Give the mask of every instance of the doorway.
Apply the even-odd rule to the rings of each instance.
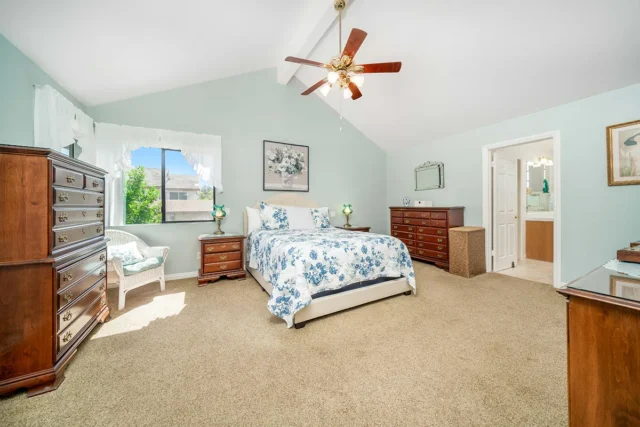
[[[488,272],[496,272],[529,280],[561,286],[561,234],[560,211],[561,207],[560,154],[560,132],[550,132],[544,134],[483,146],[483,221],[486,232],[486,256]]]

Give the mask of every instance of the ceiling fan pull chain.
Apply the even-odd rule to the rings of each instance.
[[[338,54],[339,58],[341,56],[342,48],[342,10],[339,10],[339,47]]]

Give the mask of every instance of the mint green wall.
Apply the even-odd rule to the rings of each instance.
[[[34,84],[41,86],[47,84],[55,88],[78,107],[84,110],[84,106],[68,93],[34,63],[9,42],[5,37],[0,34],[0,144],[25,145],[33,145],[34,111]]]
[[[404,196],[421,200],[433,200],[436,206],[453,205],[465,205],[465,224],[470,225],[482,225],[482,161],[481,148],[485,145],[557,130],[561,132],[562,226],[562,281],[569,281],[615,257],[617,249],[628,245],[630,241],[640,239],[640,186],[608,187],[607,182],[605,130],[607,126],[628,121],[640,120],[640,88],[639,84],[493,125],[391,153],[387,156],[387,205],[400,205]],[[413,168],[426,161],[442,161],[445,165],[445,189],[414,192]]]
[[[345,120],[341,133],[338,114],[316,96],[299,96],[304,87],[296,80],[284,87],[276,82],[276,69],[270,69],[89,108],[87,112],[95,121],[137,126],[222,135],[224,193],[218,195],[217,201],[232,209],[222,225],[224,230],[242,232],[243,208],[277,193],[262,191],[262,177],[263,139],[310,146],[310,193],[296,193],[336,210],[341,209],[342,203],[350,202],[354,207],[353,224],[371,225],[374,231],[385,232],[387,220],[386,197],[386,154]],[[172,249],[167,265],[168,274],[195,271],[199,267],[196,258],[198,234],[213,231],[213,224],[191,224],[125,226],[120,228],[140,236],[150,244],[167,245]],[[335,225],[344,224],[344,218],[338,210],[338,215],[332,220]]]

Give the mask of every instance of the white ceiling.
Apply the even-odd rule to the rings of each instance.
[[[640,61],[639,0],[542,0],[525,2],[509,0],[406,1],[355,0],[343,21],[345,38],[354,26],[370,33],[355,59],[358,63],[403,61],[400,74],[367,75],[361,100],[342,102],[344,116],[386,151],[425,142],[640,82]],[[78,99],[88,106],[279,65],[286,54],[297,55],[290,47],[300,45],[299,37],[305,37],[332,0],[272,0],[259,2],[186,0],[177,1],[141,0],[0,0],[0,32]],[[325,62],[337,53],[337,28],[335,24],[311,53],[308,58]],[[325,76],[322,69],[301,66],[296,76],[309,86]],[[341,95],[333,91],[325,100],[339,112]]]

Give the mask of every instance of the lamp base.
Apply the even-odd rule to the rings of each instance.
[[[344,224],[343,227],[347,228],[351,228],[352,226],[351,224],[347,223],[348,224]]]
[[[226,233],[220,230],[218,230],[216,231],[212,234],[217,235],[223,235]]]
[[[212,234],[217,235],[222,235],[226,234],[221,230],[221,218],[216,218],[217,226],[217,231],[216,231]]]

